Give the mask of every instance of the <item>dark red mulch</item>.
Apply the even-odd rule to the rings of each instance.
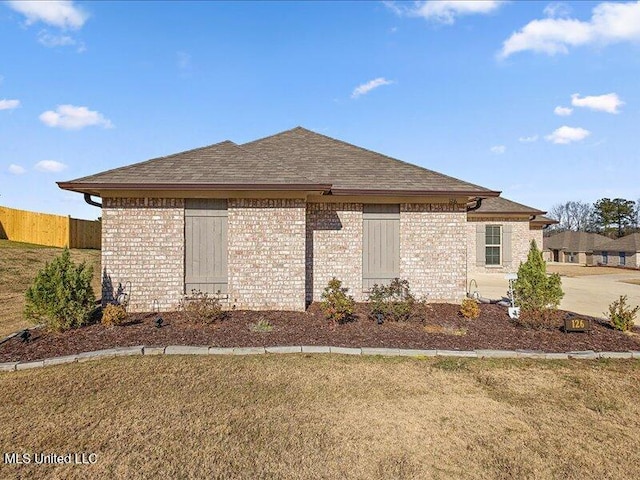
[[[0,345],[0,362],[33,360],[117,347],[132,346],[201,345],[227,347],[242,346],[327,345],[333,346],[468,350],[481,349],[498,349],[511,350],[520,349],[559,352],[586,350],[603,351],[619,351],[640,350],[640,335],[631,336],[613,330],[601,320],[595,319],[592,333],[564,333],[559,327],[551,330],[531,330],[515,325],[509,318],[505,308],[494,305],[480,305],[481,317],[474,320],[466,320],[459,315],[459,304],[432,304],[427,307],[426,317],[423,321],[397,322],[387,321],[382,325],[367,317],[367,305],[358,305],[356,319],[351,322],[333,327],[324,318],[318,305],[314,304],[305,312],[275,311],[231,311],[229,319],[210,325],[182,320],[177,313],[163,313],[165,325],[159,329],[154,326],[155,314],[132,314],[132,324],[116,327],[104,327],[98,324],[62,333],[54,333],[41,329],[33,330],[31,342],[24,343],[16,337]],[[252,332],[250,326],[262,319],[267,320],[273,325],[273,331],[265,333]],[[449,333],[426,333],[424,325],[449,328]],[[466,334],[458,336],[451,334],[452,329],[466,329]],[[567,312],[558,312],[556,321],[559,326]]]

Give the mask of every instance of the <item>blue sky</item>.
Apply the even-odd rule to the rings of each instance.
[[[0,205],[95,219],[100,211],[85,204],[80,194],[59,190],[54,181],[68,180],[112,168],[229,139],[241,143],[301,125],[313,130],[502,192],[504,197],[546,210],[556,203],[572,200],[592,202],[602,197],[640,198],[640,2],[301,2],[261,3],[151,2],[2,2],[0,10]]]

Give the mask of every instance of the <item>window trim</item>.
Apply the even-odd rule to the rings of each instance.
[[[485,227],[485,251],[484,258],[486,267],[490,268],[503,267],[503,246],[504,242],[503,237],[503,225],[497,224],[486,224]],[[491,227],[492,228],[498,228],[499,232],[499,244],[491,243],[487,243],[487,229]],[[488,258],[487,252],[487,248],[498,248],[499,254],[499,263],[489,263]]]

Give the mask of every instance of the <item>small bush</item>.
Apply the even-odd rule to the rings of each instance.
[[[557,309],[560,302],[564,295],[561,286],[561,280],[559,275],[555,273],[548,276],[546,272],[546,264],[534,240],[532,240],[526,262],[520,264],[514,287],[517,305],[521,308],[522,312],[532,312],[534,316],[539,315],[541,318],[545,316],[544,311]]]
[[[193,289],[191,293],[191,296],[182,300],[178,308],[188,320],[196,320],[206,324],[210,324],[225,319],[228,314],[223,310],[219,298],[210,296],[207,292]]]
[[[113,304],[109,304],[105,306],[102,312],[101,324],[105,326],[116,326],[123,325],[127,319],[127,315],[125,307],[121,305]]]
[[[273,326],[269,320],[267,319],[260,319],[259,321],[254,324],[252,324],[250,329],[252,332],[263,333],[267,333],[273,330]]]
[[[633,328],[635,319],[638,311],[640,310],[640,306],[636,306],[632,308],[627,305],[628,295],[619,296],[619,299],[613,302],[609,306],[609,314],[608,316],[611,326],[617,330],[624,331],[628,331]]]
[[[342,286],[342,282],[334,277],[329,282],[322,295],[321,307],[326,317],[334,324],[344,323],[352,319],[355,306],[355,302],[352,296],[348,295],[348,288]]]
[[[463,317],[467,319],[477,319],[480,314],[480,309],[478,304],[476,300],[469,298],[465,298],[462,302],[460,312]]]
[[[390,319],[396,321],[406,321],[412,318],[413,314],[415,313],[416,301],[415,297],[410,293],[409,281],[394,278],[388,286],[375,284],[370,292],[368,300],[370,303],[372,317],[376,318],[378,314],[382,314],[385,319]]]
[[[84,262],[76,266],[71,260],[69,250],[65,248],[62,253],[40,271],[25,294],[26,302],[24,313],[25,317],[35,323],[43,323],[49,328],[56,331],[62,331],[79,327],[88,323],[95,308],[95,296],[91,286],[92,268]]]
[[[556,310],[550,309],[546,309],[544,310],[530,310],[522,311],[517,321],[517,324],[523,327],[536,330],[554,330],[559,329],[562,325],[561,313]]]

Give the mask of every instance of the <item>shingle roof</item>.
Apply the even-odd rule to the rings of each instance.
[[[308,186],[316,183],[271,155],[268,160],[237,145],[229,140],[219,143],[118,168],[63,183],[70,186],[113,185],[122,188],[143,185],[175,186],[198,185],[208,186],[219,185],[303,185]]]
[[[488,213],[495,214],[518,214],[541,215],[546,212],[512,201],[502,197],[493,197],[482,200],[480,207],[472,212],[482,214]]]
[[[640,233],[634,233],[614,240],[610,240],[598,246],[595,250],[602,251],[627,252],[640,252]]]
[[[543,242],[543,250],[563,250],[571,252],[591,252],[599,246],[611,240],[607,237],[594,233],[570,231],[565,231],[554,234],[548,237],[544,237]]]
[[[539,224],[548,225],[556,224],[560,223],[557,220],[547,217],[543,215],[538,215],[529,223],[535,224]]]
[[[335,139],[300,127],[296,128],[244,144],[243,147],[254,153],[269,157],[273,156],[282,159],[289,165],[294,166],[319,183],[332,183],[332,193],[369,193],[373,191],[414,191],[428,193],[445,193],[458,192],[471,195],[489,195],[494,196],[498,194],[483,187],[473,184]]]
[[[98,194],[101,190],[118,189],[245,189],[249,190],[276,189],[286,190],[297,189],[331,191],[332,194],[391,194],[422,195],[455,194],[467,196],[498,196],[497,192],[316,133],[299,127],[275,135],[241,145],[228,141],[111,170],[66,182],[57,182],[61,188],[87,193]]]

